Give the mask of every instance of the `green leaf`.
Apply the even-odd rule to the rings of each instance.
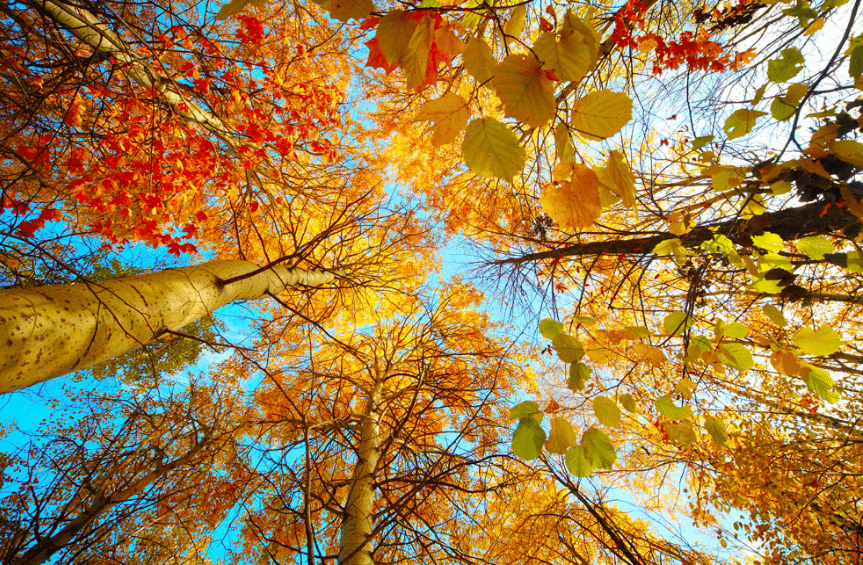
[[[670,420],[684,420],[692,415],[692,409],[688,406],[679,407],[674,404],[673,401],[669,395],[665,395],[655,399],[655,406],[661,415]]]
[[[432,138],[432,143],[435,147],[452,143],[464,127],[470,114],[466,101],[459,95],[449,92],[439,99],[428,101],[421,106],[413,121],[421,121],[425,120],[434,122]]]
[[[547,318],[539,321],[538,327],[541,335],[547,339],[553,339],[558,334],[562,332],[564,328],[563,324],[551,318]]]
[[[774,118],[779,121],[783,121],[789,119],[795,114],[801,100],[808,90],[808,85],[801,83],[797,83],[789,86],[788,91],[785,95],[774,99],[771,105],[771,113]]]
[[[726,446],[727,444],[728,436],[724,422],[716,418],[710,416],[706,416],[704,426],[706,430],[715,444],[721,446]]]
[[[692,140],[692,144],[693,150],[698,150],[714,140],[715,136],[711,135],[701,136],[697,137]]]
[[[632,413],[636,413],[638,410],[637,406],[631,394],[626,393],[620,395],[619,398],[621,404],[628,412]]]
[[[758,111],[750,109],[742,109],[735,112],[728,117],[725,122],[723,128],[729,139],[736,139],[750,133],[755,126],[757,118],[766,114],[766,112]]]
[[[498,63],[493,54],[492,50],[484,40],[478,37],[473,37],[467,44],[463,55],[464,69],[480,83],[484,83],[490,80],[494,75],[495,69]]]
[[[755,106],[759,104],[763,98],[764,94],[765,94],[768,83],[765,83],[757,89],[752,101],[751,102],[752,105]]]
[[[666,335],[673,336],[679,335],[683,332],[691,327],[693,323],[692,319],[683,311],[675,311],[666,316],[663,321],[663,330]]]
[[[395,10],[382,17],[377,26],[375,35],[381,52],[389,65],[398,65],[407,52],[410,41],[417,27],[417,22],[412,18],[407,17],[403,11]]]
[[[543,69],[550,69],[554,70],[558,78],[564,81],[579,82],[587,73],[591,64],[591,50],[578,33],[571,33],[565,38],[558,41],[554,34],[549,32],[543,32],[538,38],[533,48],[533,52],[543,63]]]
[[[838,333],[834,330],[826,325],[822,325],[817,331],[807,327],[802,328],[792,336],[793,343],[799,347],[805,354],[816,356],[824,356],[833,354],[841,347],[842,342]]]
[[[526,460],[530,460],[539,456],[546,439],[546,433],[537,421],[532,418],[521,418],[513,436],[512,443],[512,449],[514,454],[519,457]]]
[[[509,420],[515,420],[527,417],[539,418],[538,422],[541,422],[543,415],[538,403],[534,401],[524,401],[511,408],[509,412]]]
[[[717,353],[720,361],[723,365],[742,372],[746,372],[754,366],[754,362],[750,351],[743,345],[736,343],[724,343],[719,346]]]
[[[569,389],[575,391],[584,390],[586,381],[590,379],[591,373],[590,367],[581,362],[580,362],[570,364],[569,375],[567,385]]]
[[[588,316],[579,315],[575,315],[571,317],[573,322],[574,323],[579,326],[585,327],[589,327],[594,325],[597,323],[596,320]]]
[[[552,345],[557,353],[560,360],[566,363],[574,363],[580,360],[584,355],[584,350],[582,345],[578,339],[567,334],[559,333],[552,340]]]
[[[794,77],[803,69],[805,60],[798,48],[791,47],[781,51],[781,58],[768,61],[768,79],[774,82],[779,83],[786,82]]]
[[[804,237],[795,243],[797,249],[811,259],[818,260],[824,260],[826,254],[831,254],[835,252],[835,248],[832,242],[821,236]]]
[[[405,73],[408,90],[412,90],[420,86],[425,80],[429,52],[434,39],[434,20],[428,16],[424,16],[417,25],[409,41],[408,45],[400,62],[401,67]]]
[[[632,118],[632,101],[627,95],[609,90],[595,91],[580,99],[573,106],[571,120],[571,126],[584,137],[593,140],[601,140],[612,136],[619,132],[622,128]]]
[[[565,462],[567,469],[574,475],[578,477],[585,477],[589,476],[595,466],[587,459],[585,451],[581,446],[575,446],[566,453]]]
[[[560,454],[565,454],[569,449],[578,445],[578,438],[575,431],[570,423],[566,418],[560,417],[551,418],[551,431],[548,439],[545,443],[545,448],[549,453]]]
[[[749,331],[748,327],[738,322],[732,322],[731,324],[727,324],[720,318],[716,323],[714,330],[715,336],[715,340],[718,341],[724,337],[727,337],[731,339],[738,339],[746,336]]]
[[[593,408],[595,415],[600,423],[605,426],[612,427],[618,427],[621,422],[621,412],[615,401],[609,398],[602,396],[598,396],[593,401]]]
[[[463,155],[466,164],[475,174],[485,177],[495,177],[509,181],[524,168],[525,156],[525,150],[519,144],[517,136],[502,123],[493,118],[475,118],[467,126],[462,147]]]
[[[765,232],[761,235],[751,236],[754,245],[767,251],[776,252],[780,251],[783,247],[784,241],[779,235],[769,232]]]
[[[583,448],[585,458],[595,467],[608,469],[612,469],[614,463],[617,457],[613,446],[609,438],[600,430],[592,426],[582,435],[581,447]]]
[[[863,72],[863,44],[852,49],[849,62],[849,75],[854,78],[860,77]]]
[[[504,107],[505,115],[516,119],[531,127],[541,127],[553,117],[556,109],[553,84],[542,69],[539,61],[532,56],[521,54],[507,56],[497,68],[492,82],[495,90]]]
[[[835,382],[826,371],[818,367],[810,367],[806,382],[808,388],[829,403],[834,403],[838,401],[838,394],[831,389],[835,386]]]

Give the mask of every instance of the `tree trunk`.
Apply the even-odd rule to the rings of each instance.
[[[555,249],[518,255],[489,262],[493,266],[518,265],[550,259],[558,259],[570,256],[623,255],[651,255],[654,247],[664,241],[679,237],[684,248],[696,248],[716,234],[721,234],[744,246],[751,246],[750,236],[764,230],[778,234],[783,240],[792,241],[809,235],[830,235],[860,221],[856,216],[837,206],[826,206],[824,202],[815,202],[803,206],[766,213],[748,220],[737,219],[700,226],[683,236],[661,232],[630,239],[605,239],[569,245]]]
[[[380,454],[381,441],[379,425],[379,412],[384,376],[379,372],[367,399],[362,418],[357,462],[353,471],[341,529],[338,565],[373,565],[372,545],[374,490],[374,474]]]
[[[116,357],[152,341],[169,330],[177,330],[236,300],[253,300],[280,293],[290,287],[315,286],[332,282],[335,277],[333,273],[276,266],[266,270],[246,261],[213,261],[202,265],[96,283],[81,283],[20,290],[0,290],[0,394],[16,390]]]

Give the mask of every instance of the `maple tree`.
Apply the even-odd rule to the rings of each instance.
[[[536,1],[507,5],[469,0],[457,5],[331,0],[289,8],[231,0],[215,15],[200,8],[83,5],[49,0],[4,7],[4,77],[13,85],[5,95],[2,262],[15,279],[39,277],[33,262],[58,265],[82,231],[118,248],[139,240],[175,253],[202,251],[310,272],[340,273],[340,292],[285,293],[257,310],[255,347],[241,350],[223,366],[233,384],[263,375],[253,394],[262,421],[250,425],[259,441],[303,447],[299,456],[267,455],[260,503],[246,502],[250,518],[242,527],[246,551],[267,559],[352,562],[408,559],[625,561],[629,563],[718,560],[654,536],[638,519],[603,503],[604,480],[638,493],[682,493],[667,477],[681,473],[689,507],[664,499],[662,508],[685,511],[696,523],[717,528],[723,546],[735,538],[719,512],[734,509],[751,514],[733,527],[760,543],[763,562],[850,562],[860,556],[855,414],[857,398],[861,196],[861,34],[856,25],[859,2],[743,1],[707,6],[649,2],[558,5]],[[389,323],[413,307],[438,245],[454,234],[484,250],[487,269],[513,300],[532,298],[549,363],[540,387],[509,373],[499,382],[486,382],[503,348],[479,349],[480,374],[455,370],[419,386],[420,376],[438,369],[426,356],[429,326]],[[494,435],[488,446],[468,439],[462,448],[496,453],[503,416],[481,411],[522,384],[529,398],[510,396],[513,453],[538,467],[511,461],[490,471],[460,450],[437,453],[430,438]],[[367,357],[401,335],[412,370],[392,375]],[[449,433],[418,417],[456,408],[484,414]],[[429,480],[430,470],[441,463],[455,478]],[[408,379],[388,403],[383,383]],[[525,491],[532,494],[523,513],[508,507]],[[407,187],[388,204],[385,183]],[[345,431],[345,405],[362,420]],[[588,542],[559,532],[575,523]],[[496,332],[487,326],[468,339],[481,342]],[[470,285],[453,285],[455,294],[472,297]],[[816,49],[833,32],[835,47]],[[504,541],[476,543],[493,532]],[[364,69],[350,60],[367,52]],[[75,235],[54,238],[51,226]]]

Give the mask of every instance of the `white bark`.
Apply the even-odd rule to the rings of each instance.
[[[366,401],[361,428],[357,462],[354,468],[342,523],[340,538],[339,565],[373,565],[372,543],[374,492],[374,475],[380,455],[381,440],[380,429],[380,407],[384,376],[379,373]]]
[[[226,285],[221,282],[260,270],[257,265],[243,261],[214,261],[197,266],[167,270],[147,275],[134,276],[98,283],[83,283],[27,289],[0,289],[0,394],[22,388],[119,356],[152,341],[168,330],[176,331],[225,305],[238,300],[254,300],[298,286],[316,286],[332,282],[335,277],[332,273],[275,266]]]

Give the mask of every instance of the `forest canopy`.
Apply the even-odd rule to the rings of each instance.
[[[220,5],[195,1],[14,0],[0,6],[0,392],[0,563],[291,563],[352,565],[382,563],[681,563],[857,563],[863,555],[863,437],[857,428],[863,405],[861,315],[863,308],[863,29],[859,0],[620,1],[386,0],[232,0]]]

